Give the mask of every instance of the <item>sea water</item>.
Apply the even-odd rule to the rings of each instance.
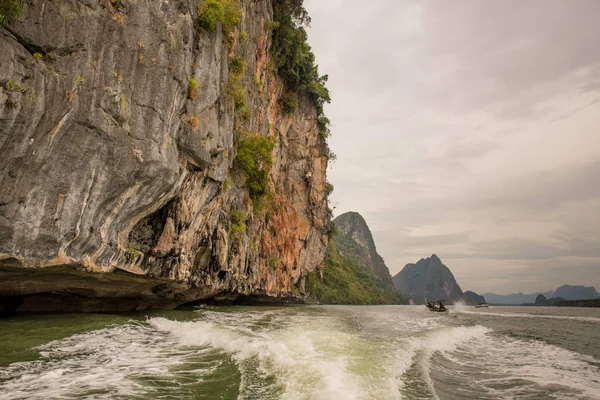
[[[470,307],[451,307],[449,314],[432,313],[422,306],[296,306],[292,307],[205,307],[183,311],[153,312],[125,315],[87,314],[23,315],[0,320],[0,399],[393,399],[600,399],[600,309],[496,307],[477,309]]]

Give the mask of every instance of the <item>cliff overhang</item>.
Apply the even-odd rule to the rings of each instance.
[[[0,30],[0,161],[0,291],[3,307],[23,311],[124,311],[149,308],[166,308],[222,294],[303,298],[305,275],[321,265],[327,245],[330,213],[327,203],[326,172],[329,153],[325,139],[321,102],[315,102],[315,94],[290,87],[272,65],[273,1],[216,0],[235,8],[233,20],[216,21],[212,30],[199,23],[205,0],[142,1],[27,2],[22,15]],[[267,143],[268,155],[239,158],[242,146],[257,148]]]

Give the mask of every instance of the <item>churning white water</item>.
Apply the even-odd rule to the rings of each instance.
[[[600,320],[594,316],[549,315],[540,317],[512,312],[474,312],[465,308],[443,315],[428,312],[424,307],[382,306],[368,307],[207,308],[190,312],[169,312],[119,323],[50,341],[36,347],[37,356],[31,359],[0,364],[0,399],[84,398],[89,399],[332,399],[430,399],[463,398],[468,399],[561,398],[600,399],[600,361],[594,347],[590,353],[561,346],[543,338],[544,329],[561,330],[560,319],[578,324],[582,340],[599,340],[588,336],[598,332]],[[534,324],[514,330],[526,318],[538,318],[547,325]]]

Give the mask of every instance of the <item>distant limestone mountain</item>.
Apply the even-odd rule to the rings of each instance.
[[[477,294],[477,293],[470,291],[465,291],[464,293],[464,297],[467,304],[471,305],[475,305],[483,303],[486,303],[486,299],[482,296]]]
[[[564,285],[555,290],[555,297],[559,297],[565,300],[579,300],[596,299],[600,296],[594,287],[575,286],[569,285]]]
[[[534,303],[536,306],[541,305],[547,305],[548,302],[546,297],[542,294],[539,294],[536,298]]]
[[[536,297],[535,302],[535,306],[554,306],[556,303],[565,301],[566,300],[560,297],[552,298],[548,298],[548,299],[543,295],[545,294],[540,294]]]
[[[457,283],[452,273],[441,261],[434,253],[430,258],[420,260],[415,264],[407,264],[398,274],[393,277],[393,282],[396,289],[401,293],[409,295],[414,302],[418,304],[423,304],[426,298],[433,301],[438,300],[445,300],[449,302],[456,302],[464,299],[464,295],[460,287]]]
[[[542,294],[546,300],[554,298],[560,298],[566,300],[575,300],[598,299],[599,295],[594,287],[589,287],[568,285],[564,285],[553,291],[530,293],[532,294],[515,293],[507,295],[502,295],[491,293],[484,293],[482,294],[490,304],[505,304],[509,305],[530,304],[535,304],[540,294]]]
[[[335,241],[341,255],[348,257],[354,260],[364,269],[372,272],[382,280],[387,285],[393,289],[394,285],[389,271],[383,259],[377,252],[374,240],[367,224],[363,217],[358,212],[347,212],[334,219],[334,223],[337,230],[343,234],[335,236]]]
[[[394,288],[390,273],[381,256],[377,253],[375,244],[371,233],[363,217],[355,212],[350,212],[335,218],[334,223],[337,231],[329,244],[324,262],[324,271],[309,273],[307,280],[307,287],[311,300],[326,304],[404,304],[408,302]]]
[[[545,298],[549,298],[554,297],[554,291],[548,291],[541,293],[539,292],[527,294],[519,293],[513,293],[508,295],[504,295],[492,293],[482,293],[482,296],[484,296],[489,304],[503,304],[510,305],[529,304],[533,304],[539,294],[543,294]]]

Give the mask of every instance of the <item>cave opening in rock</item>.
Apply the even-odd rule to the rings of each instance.
[[[128,238],[129,246],[144,253],[148,253],[156,246],[166,223],[173,200],[160,209],[140,220],[134,227],[130,233]]]

